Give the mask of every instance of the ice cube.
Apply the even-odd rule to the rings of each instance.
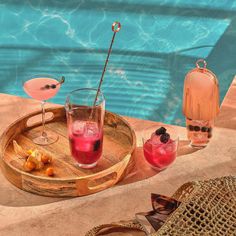
[[[74,121],[72,125],[72,133],[75,135],[81,135],[83,134],[85,129],[86,123],[85,121]]]
[[[161,144],[160,137],[160,136],[155,134],[154,132],[151,136],[151,141],[153,145],[157,145]]]
[[[158,147],[158,151],[160,155],[166,155],[167,154],[166,151],[164,147],[160,147],[159,149]]]
[[[152,151],[152,144],[151,139],[148,139],[144,144],[143,148],[147,151],[151,153]]]
[[[98,136],[99,132],[99,131],[97,123],[93,122],[87,122],[85,127],[84,136],[85,137],[91,137]]]
[[[175,152],[176,148],[176,144],[173,140],[169,140],[167,144],[166,145],[165,150],[166,148],[166,152],[170,153]]]

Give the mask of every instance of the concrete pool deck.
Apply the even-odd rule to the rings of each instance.
[[[0,171],[0,236],[23,235],[84,235],[88,230],[97,225],[115,221],[133,219],[135,212],[146,211],[151,208],[150,193],[153,192],[168,195],[173,194],[178,187],[186,182],[195,180],[213,178],[228,175],[235,175],[236,171],[236,77],[232,83],[222,103],[220,113],[216,120],[216,124],[211,142],[206,148],[199,150],[194,150],[188,147],[188,142],[186,138],[186,131],[184,127],[176,127],[180,135],[180,145],[178,157],[173,165],[162,172],[156,173],[143,161],[141,148],[137,148],[134,154],[138,164],[130,176],[123,180],[118,185],[99,193],[85,197],[75,198],[56,198],[44,197],[25,192],[17,188],[8,182]],[[6,127],[20,117],[28,113],[39,109],[39,102],[30,99],[26,99],[6,94],[0,94],[0,107],[1,111],[0,124],[0,135],[4,131]],[[154,130],[159,123],[131,118],[125,117],[135,129],[139,145],[142,133]],[[51,104],[47,106],[56,106]]]

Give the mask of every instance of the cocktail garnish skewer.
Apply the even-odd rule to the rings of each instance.
[[[121,27],[121,26],[120,22],[114,22],[112,25],[112,31],[114,32],[112,38],[108,52],[106,60],[104,66],[102,74],[100,80],[97,90],[96,95],[94,100],[92,109],[90,113],[89,120],[92,120],[93,112],[94,112],[94,108],[96,105],[97,100],[100,90],[103,80],[104,75],[106,71],[107,63],[108,65],[109,58],[112,48],[116,34],[116,33],[120,31]]]
[[[66,77],[62,76],[60,81],[58,83],[49,85],[50,84],[47,84],[43,87],[41,87],[41,90],[50,89],[55,89],[56,87],[57,86],[64,83],[65,82],[65,78]]]
[[[103,81],[103,78],[105,73],[109,58],[112,48],[116,34],[116,33],[120,31],[121,27],[121,26],[120,22],[114,22],[112,25],[112,31],[114,32],[113,35],[110,45],[107,56],[104,66],[102,74],[100,79],[99,86],[98,85],[96,96],[93,104],[93,108],[96,104],[96,100],[97,102],[98,95],[100,91],[101,86]]]

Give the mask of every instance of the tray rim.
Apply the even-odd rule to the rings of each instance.
[[[27,176],[38,180],[40,179],[49,181],[58,182],[72,181],[86,179],[90,177],[94,177],[109,170],[115,166],[127,161],[126,159],[130,158],[136,147],[136,141],[137,143],[136,135],[134,130],[126,120],[121,116],[115,113],[105,110],[105,113],[114,115],[118,117],[123,122],[128,126],[131,132],[133,138],[133,142],[131,148],[131,150],[124,156],[122,160],[107,168],[101,171],[95,173],[82,176],[75,176],[72,178],[62,178],[52,177],[54,178],[43,176],[37,176],[28,172],[20,170],[4,160],[4,155],[7,148],[14,137],[7,143],[6,147],[3,147],[3,144],[2,144],[4,137],[11,128],[18,123],[24,120],[41,114],[41,110],[37,110],[37,111],[29,113],[23,116],[12,123],[5,129],[0,137],[0,160],[6,164],[8,166],[23,176]],[[53,107],[45,109],[45,113],[51,112],[55,110],[60,110],[61,112],[65,109],[62,105],[61,107],[56,106],[58,107]],[[37,122],[36,124],[30,127],[24,129],[24,131],[26,131],[32,129],[41,125],[41,122]],[[52,117],[52,119],[45,122],[46,123],[44,124],[56,122],[55,121]],[[3,172],[4,176],[6,176],[4,170]],[[1,169],[3,168],[0,162]]]

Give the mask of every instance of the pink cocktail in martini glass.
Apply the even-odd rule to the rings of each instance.
[[[45,128],[45,101],[55,96],[58,92],[62,83],[64,82],[64,76],[60,81],[50,76],[36,76],[32,78],[24,81],[23,86],[25,92],[31,97],[37,100],[41,101],[42,111],[42,131],[38,136],[33,139],[33,142],[39,145],[48,145],[53,143],[57,141],[58,137],[59,136],[50,131],[46,131]]]
[[[60,88],[60,84],[58,81],[58,80],[51,78],[45,78],[41,77],[43,78],[34,78],[29,80],[24,83],[23,88],[24,86],[24,91],[31,97],[38,100],[43,101],[45,101],[55,96],[59,90]],[[48,84],[50,87],[49,89],[48,85],[47,87]]]

